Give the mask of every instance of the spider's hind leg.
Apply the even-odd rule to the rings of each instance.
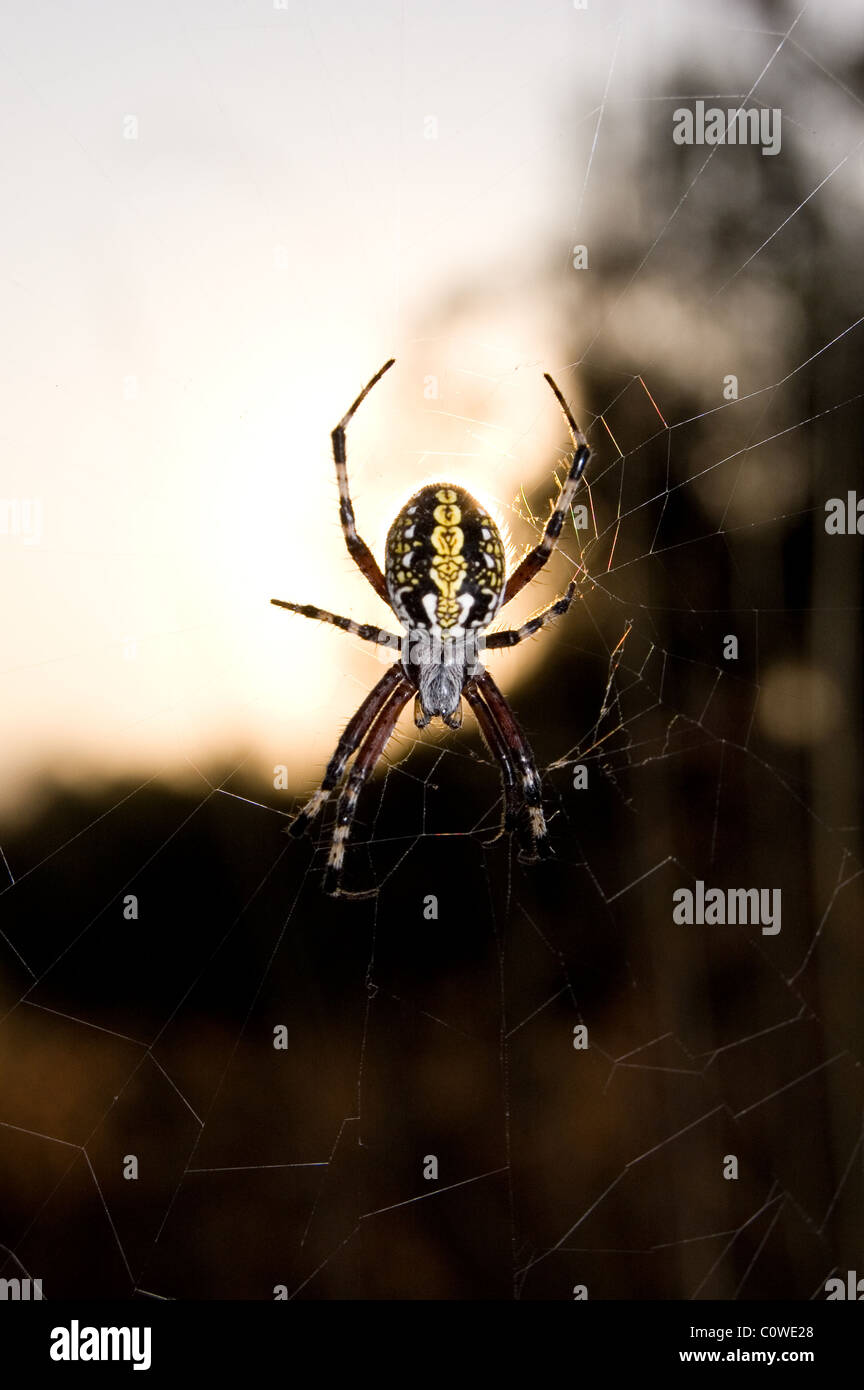
[[[330,896],[374,897],[374,893],[343,893],[341,883],[346,851],[360,793],[387,745],[402,710],[414,692],[414,685],[402,676],[376,715],[356,758],[350,774],[339,796],[323,885],[325,892]]]
[[[284,833],[297,837],[304,835],[327,804],[331,794],[341,780],[349,760],[372,726],[375,720],[403,679],[401,668],[398,663],[390,667],[372,690],[366,697],[348,723],[327,766],[320,786],[290,824],[284,827]]]
[[[550,857],[552,852],[542,805],[542,786],[533,753],[508,703],[487,670],[477,677],[476,686],[488,713],[488,718],[495,731],[491,736],[497,741],[491,745],[501,764],[507,813],[519,847],[519,861],[529,863]]]
[[[492,754],[498,760],[501,777],[504,801],[503,817],[497,833],[483,843],[490,845],[500,839],[502,835],[516,831],[518,827],[521,803],[516,784],[516,778],[510,754],[498,725],[476,686],[476,681],[466,685],[463,693],[473,711],[482,735]]]

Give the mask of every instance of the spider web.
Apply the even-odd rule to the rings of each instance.
[[[856,484],[850,441],[862,414],[860,272],[848,211],[860,203],[860,107],[852,61],[806,12],[744,10],[739,30],[706,27],[716,50],[636,83],[638,23],[631,13],[591,20],[594,63],[567,126],[578,135],[563,246],[550,237],[515,293],[562,305],[562,362],[520,362],[518,372],[552,370],[590,438],[586,527],[566,526],[557,557],[518,611],[538,610],[578,572],[579,602],[518,659],[489,655],[540,760],[555,859],[523,867],[502,835],[498,772],[468,719],[463,731],[418,735],[407,716],[361,804],[350,855],[349,880],[374,898],[332,902],[319,891],[329,826],[303,845],[279,835],[289,806],[253,753],[197,761],[198,792],[172,787],[160,777],[55,798],[4,834],[2,1181],[4,1276],[41,1277],[47,1297],[259,1298],[573,1298],[822,1298],[828,1277],[861,1267],[862,1046],[855,980],[863,887],[860,835],[860,540],[824,533],[824,502]],[[450,303],[427,313],[414,340],[447,347],[439,409],[464,422],[466,444],[495,424],[516,376],[512,357],[478,345],[470,326],[494,314],[500,288],[493,272],[453,287]],[[669,111],[697,99],[784,109],[784,141],[809,131],[805,153],[781,166],[754,149],[675,149]],[[705,886],[782,889],[782,929],[675,923],[673,892]],[[546,463],[507,504],[517,542],[539,535],[553,489]],[[570,242],[586,243],[595,284],[571,268]],[[322,712],[335,733],[358,700]],[[721,394],[730,373],[743,384],[730,400]]]

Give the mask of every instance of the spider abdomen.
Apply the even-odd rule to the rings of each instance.
[[[505,555],[500,533],[492,517],[465,489],[449,483],[436,483],[420,489],[403,507],[388,532],[385,553],[385,580],[392,607],[408,630],[425,629],[444,637],[466,630],[488,627],[501,603],[506,580]]]

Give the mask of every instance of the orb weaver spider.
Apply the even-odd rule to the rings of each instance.
[[[357,530],[347,476],[346,429],[362,401],[396,360],[391,358],[371,379],[331,434],[340,498],[340,521],[349,553],[378,596],[386,602],[407,632],[401,636],[310,606],[272,598],[271,603],[303,616],[329,623],[364,640],[402,652],[400,661],[389,667],[349,721],[328,764],[320,786],[285,831],[296,836],[306,833],[342,780],[350,758],[356,754],[351,772],[339,796],[323,886],[326,893],[339,896],[346,850],[360,792],[383,753],[405,704],[414,696],[416,727],[425,728],[436,716],[453,729],[462,725],[462,696],[471,707],[488,748],[500,765],[505,810],[501,833],[516,832],[520,861],[530,862],[548,855],[548,834],[541,801],[541,784],[533,753],[509,705],[490,674],[477,660],[477,648],[499,649],[519,644],[568,610],[576,589],[575,577],[561,598],[518,628],[482,635],[497,614],[545,565],[554,548],[591,452],[553,378],[545,375],[569,426],[575,452],[542,536],[507,577],[503,542],[493,518],[465,489],[451,483],[428,484],[413,495],[398,514],[386,537],[384,574]]]

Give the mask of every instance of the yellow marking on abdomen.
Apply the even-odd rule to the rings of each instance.
[[[436,618],[443,629],[455,625],[459,616],[459,608],[456,597],[467,573],[467,564],[462,553],[464,542],[464,533],[461,528],[462,513],[457,504],[457,494],[451,489],[441,489],[435,495],[440,505],[433,510],[433,519],[438,523],[431,533],[430,540],[436,554],[431,561],[430,576],[441,592],[436,602]]]

